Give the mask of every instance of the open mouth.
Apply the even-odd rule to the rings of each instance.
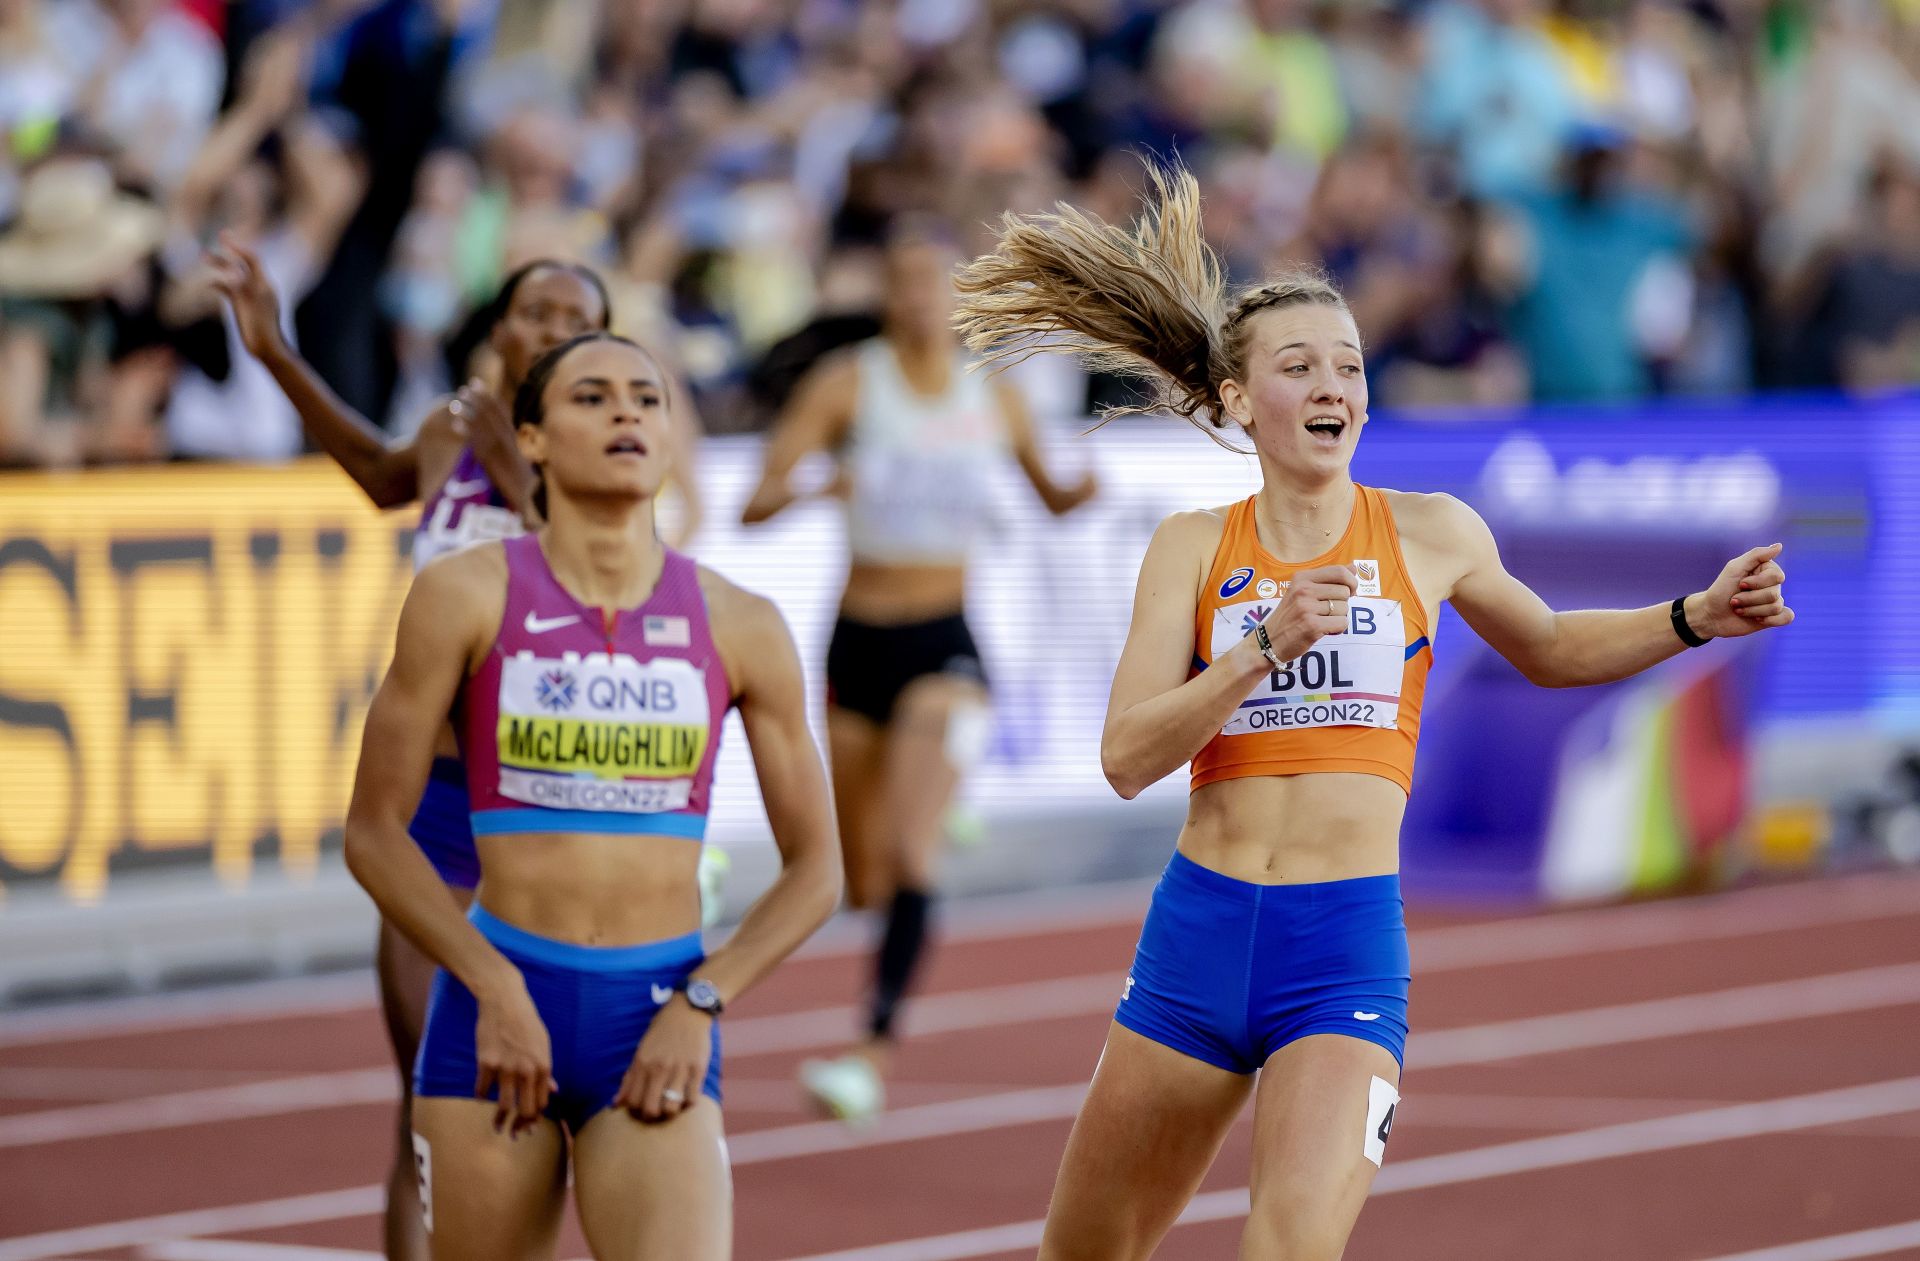
[[[1315,417],[1306,422],[1306,428],[1319,444],[1331,447],[1337,446],[1343,436],[1347,426],[1345,421],[1331,417]]]
[[[644,457],[647,453],[647,446],[637,438],[623,435],[607,445],[604,452],[610,456],[623,456]]]

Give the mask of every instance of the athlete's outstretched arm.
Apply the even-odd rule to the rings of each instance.
[[[838,447],[851,425],[857,400],[858,380],[857,360],[843,353],[817,364],[797,386],[793,400],[777,421],[768,437],[763,458],[763,476],[742,512],[742,524],[751,525],[766,521],[801,497],[790,484],[791,473],[806,455]]]
[[[1680,653],[1685,647],[1672,625],[1670,602],[1632,610],[1555,611],[1503,567],[1491,530],[1473,509],[1449,495],[1426,496],[1419,511],[1427,515],[1437,543],[1459,559],[1460,573],[1448,597],[1467,624],[1531,681],[1545,687],[1570,687],[1608,682],[1628,677]],[[1737,637],[1791,624],[1794,615],[1783,599],[1784,571],[1777,561],[1781,544],[1754,548],[1728,562],[1709,587],[1685,597],[1684,613],[1691,630],[1704,638]]]
[[[1003,375],[991,382],[1006,427],[1009,444],[1016,460],[1041,501],[1052,515],[1063,515],[1087,502],[1097,493],[1098,485],[1092,472],[1088,471],[1072,486],[1062,485],[1053,479],[1041,456],[1032,415],[1024,394]]]
[[[369,708],[345,835],[347,867],[375,901],[384,917],[475,994],[479,1006],[477,1095],[499,1084],[498,1126],[510,1120],[517,1131],[537,1121],[552,1089],[550,1044],[518,970],[472,926],[407,829],[429,776],[435,740],[475,659],[489,648],[504,600],[505,568],[500,548],[484,546],[428,566],[415,581],[403,608],[393,661]]]
[[[282,312],[279,297],[255,255],[235,242],[225,241],[210,257],[215,286],[231,305],[243,344],[267,369],[299,415],[306,434],[342,467],[380,509],[414,501],[421,487],[413,442],[389,446],[384,433],[340,399],[286,340],[281,325]]]
[[[1185,511],[1165,519],[1156,531],[1141,567],[1128,637],[1114,677],[1101,745],[1103,771],[1119,796],[1129,799],[1192,759],[1224,726],[1260,676],[1271,668],[1251,636],[1242,640],[1196,676],[1188,678],[1195,655],[1195,627],[1200,588],[1222,530],[1218,513]],[[1277,658],[1288,660],[1306,651],[1322,636],[1344,630],[1356,578],[1342,566],[1301,571],[1265,624]],[[1322,615],[1329,606],[1338,610],[1334,616]]]
[[[699,970],[729,1000],[765,975],[824,922],[839,902],[843,881],[836,828],[822,758],[807,721],[802,669],[797,649],[782,616],[770,600],[710,578],[702,583],[709,596],[718,642],[732,682],[773,836],[783,862],[779,877],[747,913],[733,935]]]

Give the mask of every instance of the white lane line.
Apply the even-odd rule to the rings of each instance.
[[[1920,1219],[1909,1222],[1712,1258],[1710,1261],[1852,1261],[1857,1258],[1878,1257],[1906,1248],[1920,1247]]]
[[[6,1027],[0,1030],[0,1048],[150,1034],[259,1020],[322,1016],[373,1008],[378,998],[372,972],[359,970],[346,974],[251,982],[213,988],[119,998],[8,1013]]]
[[[19,1101],[69,1101],[102,1102],[110,1098],[145,1097],[165,1092],[279,1079],[285,1074],[272,1070],[255,1070],[119,1067],[21,1067],[0,1067],[0,1099]]]
[[[392,1101],[398,1097],[397,1074],[390,1069],[332,1072],[80,1106],[22,1113],[0,1118],[0,1149],[30,1147],[44,1144],[281,1115],[337,1107]]]
[[[1426,1069],[1742,1028],[1788,1020],[1920,1003],[1920,963],[1908,963],[1719,990],[1417,1034],[1409,1038],[1408,1065]]]
[[[175,1240],[147,1246],[139,1251],[140,1261],[382,1261],[381,1254],[368,1251],[215,1239]]]
[[[385,1261],[382,1254],[369,1251],[216,1239],[183,1239],[145,1246],[139,1252],[140,1261]]]
[[[69,1254],[83,1254],[194,1236],[270,1229],[372,1215],[383,1211],[385,1195],[384,1184],[251,1203],[180,1212],[0,1240],[0,1261],[44,1261]]]
[[[1421,1158],[1389,1166],[1375,1181],[1374,1195],[1490,1178],[1534,1169],[1845,1122],[1920,1110],[1920,1076],[1801,1096],[1721,1107]],[[67,1253],[98,1251],[190,1236],[220,1234],[366,1216],[380,1211],[384,1188],[374,1185],[310,1196],[200,1210],[0,1240],[0,1261],[44,1261]],[[811,1124],[743,1134],[729,1139],[737,1163],[757,1163],[790,1157],[1026,1123],[1072,1114],[1084,1085],[1021,1091],[1024,1114],[1003,1099],[972,1104],[1000,1115],[996,1124],[977,1124],[956,1104],[938,1104],[884,1116],[870,1132]],[[1033,1221],[806,1259],[810,1261],[933,1261],[977,1257],[1036,1244],[1041,1222]],[[1248,1192],[1244,1189],[1197,1196],[1181,1222],[1222,1220],[1246,1214]]]
[[[1384,1168],[1374,1182],[1373,1196],[1504,1177],[1525,1172],[1797,1130],[1920,1109],[1920,1076],[1831,1091],[1729,1106],[1408,1160]],[[1037,1219],[988,1228],[812,1255],[798,1261],[964,1261],[1039,1244],[1043,1222]],[[1250,1192],[1245,1187],[1197,1195],[1175,1225],[1239,1219],[1249,1212]],[[1813,1261],[1813,1255],[1791,1254],[1795,1261]]]
[[[1409,1067],[1428,1070],[1742,1028],[1920,1002],[1920,962],[1874,968],[1416,1034],[1408,1042]],[[396,1097],[395,1075],[389,1069],[361,1069],[0,1117],[0,1149],[265,1117],[380,1102]],[[939,996],[922,1002],[917,1033],[984,1028],[1073,1014],[1061,982],[1040,982]],[[784,1049],[810,1049],[837,1044],[839,1031],[815,1029],[808,1041],[790,1016],[747,1019],[724,1035],[729,1059],[740,1059],[742,1040],[755,1052],[770,1042]],[[1028,1094],[1020,1090],[1005,1096],[979,1096],[950,1106],[987,1109],[986,1100]],[[1055,1115],[1071,1116],[1077,1101]]]
[[[956,1100],[885,1112],[870,1124],[856,1129],[838,1121],[807,1122],[728,1136],[733,1164],[737,1166],[972,1133],[1069,1118],[1076,1114],[1088,1086],[1084,1082]]]
[[[1876,873],[1670,900],[1557,912],[1417,931],[1411,937],[1417,973],[1769,934],[1920,913],[1920,875]],[[257,982],[203,991],[154,995],[11,1013],[0,1033],[0,1048],[88,1038],[116,1037],[245,1021],[333,1014],[374,1006],[375,994],[371,975],[359,971],[350,975]],[[1043,933],[1052,927],[1046,898],[1032,893],[982,900],[977,922],[967,926],[967,911],[957,908],[946,940],[990,940]],[[1125,884],[1088,893],[1083,907],[1065,912],[1066,927],[1085,928],[1136,921],[1144,913],[1150,885]],[[870,936],[848,928],[844,940],[822,948],[815,958],[870,949]],[[850,1028],[857,1015],[850,1009],[843,1009]]]

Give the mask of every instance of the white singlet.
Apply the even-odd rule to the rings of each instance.
[[[890,342],[876,337],[856,349],[858,380],[854,419],[843,459],[852,481],[847,510],[849,544],[854,561],[887,564],[963,564],[990,517],[992,468],[1007,452],[1005,425],[989,382],[964,355],[956,354],[947,391],[934,397],[917,392],[905,378]]]

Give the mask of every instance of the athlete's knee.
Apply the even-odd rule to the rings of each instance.
[[[891,903],[896,887],[894,876],[886,867],[876,864],[868,864],[846,873],[845,896],[848,907],[858,910],[883,909]]]
[[[1340,1261],[1352,1226],[1352,1220],[1334,1220],[1328,1205],[1308,1196],[1278,1191],[1256,1194],[1243,1236],[1241,1255],[1247,1261]]]

